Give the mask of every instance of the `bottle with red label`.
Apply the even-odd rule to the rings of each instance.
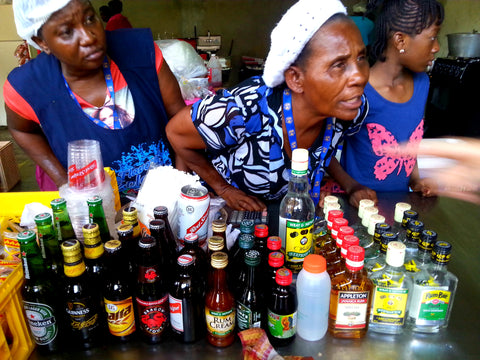
[[[105,252],[105,283],[103,292],[104,296],[105,312],[106,310],[108,328],[113,341],[128,342],[134,337],[136,330],[134,305],[133,300],[133,290],[130,285],[128,271],[128,263],[126,260],[126,249],[124,249],[120,240],[109,240],[104,244]]]
[[[194,266],[194,257],[189,254],[183,254],[178,257],[177,262],[177,272],[170,288],[169,296],[170,320],[172,331],[176,339],[182,342],[188,343],[197,341],[203,337],[205,333],[204,308],[204,298],[201,281],[196,272]]]
[[[168,295],[166,283],[164,276],[161,271],[159,253],[156,240],[150,236],[143,236],[138,244],[137,264],[138,274],[136,290],[136,301],[138,312],[140,333],[144,341],[151,344],[155,344],[161,342],[164,338],[170,326],[169,319],[169,308]]]

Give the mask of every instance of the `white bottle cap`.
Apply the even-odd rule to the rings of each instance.
[[[398,202],[400,203],[396,203],[395,208],[394,217],[394,221],[400,223],[402,223],[404,212],[404,211],[409,210],[411,209],[411,205],[407,203],[403,202]]]
[[[324,206],[327,206],[336,203],[340,202],[339,201],[338,197],[331,195],[329,195],[324,197]]]
[[[364,209],[362,220],[362,224],[364,227],[368,227],[370,219],[371,216],[378,213],[378,208],[374,206],[369,206]]]
[[[369,199],[363,199],[359,201],[358,216],[361,220],[363,217],[364,210],[367,206],[368,207],[374,206],[374,201],[373,201]]]
[[[306,149],[297,148],[292,151],[292,171],[295,172],[305,172],[308,170],[308,166],[309,154],[308,150]]]
[[[386,256],[386,263],[391,266],[395,267],[399,267],[404,265],[404,262],[406,245],[399,241],[393,241],[388,244]]]
[[[368,228],[368,234],[372,236],[375,234],[375,227],[377,223],[381,223],[385,222],[385,217],[381,215],[377,214],[373,214],[370,218]]]
[[[329,207],[324,207],[324,217],[327,221],[328,224],[328,215],[329,211],[334,210],[341,210],[341,205],[339,203],[335,203],[328,206]]]

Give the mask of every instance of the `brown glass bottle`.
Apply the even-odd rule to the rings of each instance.
[[[160,219],[164,221],[165,223],[165,234],[170,248],[176,255],[178,252],[178,245],[176,239],[176,237],[173,232],[168,218],[168,208],[165,206],[158,206],[154,208],[153,213],[155,219]]]
[[[149,229],[152,237],[156,238],[157,244],[157,248],[159,252],[160,261],[161,265],[165,268],[175,269],[176,254],[175,250],[170,248],[166,237],[165,228],[165,222],[160,219],[155,219],[150,221],[149,225]]]
[[[272,252],[269,254],[268,267],[266,273],[266,279],[264,282],[266,289],[273,289],[276,285],[276,271],[284,266],[284,254],[278,251],[276,252]]]
[[[254,248],[260,252],[261,258],[262,260],[265,259],[265,254],[267,251],[267,242],[269,231],[268,226],[265,224],[256,224],[254,230],[255,243]]]
[[[133,225],[123,224],[117,227],[117,231],[118,239],[121,242],[123,251],[125,254],[124,259],[127,264],[127,272],[126,276],[128,277],[132,290],[134,288],[137,278],[137,270],[135,262],[135,254],[137,250],[138,244],[138,239],[136,242],[133,237]]]
[[[351,246],[348,250],[345,272],[336,277],[332,280],[330,302],[328,331],[332,336],[340,338],[351,338],[356,339],[364,337],[368,329],[368,324],[373,286],[372,281],[367,277],[367,273],[363,270],[364,250],[361,246]]]
[[[129,206],[125,208],[124,208],[122,212],[123,220],[123,224],[132,226],[133,232],[132,237],[135,244],[141,237],[141,229],[138,220],[138,213],[137,209],[133,206]]]
[[[359,239],[356,236],[352,235],[347,235],[345,236],[344,236],[342,241],[341,258],[340,262],[336,263],[331,270],[331,274],[329,273],[331,279],[332,279],[337,276],[344,273],[346,269],[346,261],[348,249],[352,246],[357,245],[358,247],[359,243]]]
[[[235,338],[235,300],[227,285],[225,268],[228,263],[228,255],[223,252],[217,252],[212,254],[211,265],[213,269],[213,282],[212,286],[207,292],[205,300],[205,315],[207,327],[207,341],[214,346],[219,347],[225,347],[231,345]]]

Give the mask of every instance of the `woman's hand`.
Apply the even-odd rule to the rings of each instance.
[[[428,197],[435,196],[438,194],[438,184],[434,179],[428,178],[422,178],[424,179],[419,179],[415,181],[412,181],[410,184],[411,189],[415,192],[421,192],[422,196]]]
[[[217,195],[221,196],[226,202],[229,207],[235,210],[256,211],[261,211],[267,208],[265,204],[257,198],[246,194],[242,191],[233,186],[229,185],[223,188],[222,191],[217,191]]]
[[[348,190],[349,199],[349,203],[353,206],[357,207],[358,208],[360,200],[364,199],[368,199],[372,200],[376,205],[378,201],[377,196],[375,191],[367,187],[360,184],[357,184],[357,185]]]

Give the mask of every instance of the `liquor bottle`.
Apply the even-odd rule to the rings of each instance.
[[[18,234],[17,239],[19,243],[25,281],[22,288],[23,307],[26,314],[26,319],[30,329],[31,333],[40,353],[45,354],[56,352],[62,349],[63,311],[61,297],[55,290],[54,284],[46,267],[39,248],[36,241],[36,235],[34,231],[28,230]]]
[[[101,238],[103,243],[107,242],[111,237],[109,231],[105,214],[103,207],[103,201],[101,197],[97,195],[94,196],[89,198],[88,197],[87,201],[89,212],[89,222],[98,224],[99,229]]]
[[[108,327],[111,337],[114,342],[130,342],[135,335],[136,328],[135,319],[135,313],[133,299],[133,289],[129,280],[128,263],[126,260],[126,250],[120,240],[110,240],[105,243],[105,284],[102,292],[104,295],[104,302]]]
[[[411,278],[406,272],[404,268],[405,246],[402,242],[397,241],[389,242],[386,257],[386,265],[384,269],[371,274],[370,278],[374,284],[374,288],[369,325],[371,331],[387,334],[399,334],[403,332],[408,316],[408,310],[413,286]]]
[[[392,224],[391,231],[394,233],[399,234],[403,229],[402,223],[403,221],[404,212],[411,209],[411,205],[409,203],[403,202],[399,202],[395,204],[394,215],[394,223]]]
[[[212,221],[212,226],[211,224],[212,230],[212,236],[218,236],[222,238],[225,244],[225,251],[228,255],[227,248],[227,243],[226,230],[227,226],[224,220],[216,219]]]
[[[133,229],[132,225],[122,224],[117,227],[117,232],[118,240],[121,242],[123,251],[125,254],[125,260],[127,263],[127,268],[128,270],[126,275],[129,279],[130,285],[133,291],[137,278],[137,269],[135,261],[135,254],[137,250],[138,244],[138,239],[136,242],[133,238]]]
[[[242,274],[242,270],[244,267],[244,258],[246,252],[254,247],[254,236],[251,234],[240,234],[237,240],[238,246],[238,250],[234,253],[232,253],[231,260],[226,270],[229,272],[229,278],[234,279],[235,283],[235,287],[243,288],[244,278],[239,278]],[[246,274],[243,272],[243,276]]]
[[[267,302],[268,324],[266,332],[270,341],[273,346],[281,346],[289,344],[295,339],[297,324],[297,300],[294,292],[291,286],[292,280],[292,272],[286,268],[281,268],[276,273],[276,285],[273,289],[272,293]]]
[[[134,243],[138,242],[139,241],[142,235],[141,233],[141,229],[138,220],[138,213],[137,209],[133,206],[128,206],[122,210],[123,224],[127,225],[131,225],[133,229],[133,233],[132,235]]]
[[[347,225],[343,226],[343,225],[338,228],[337,234],[335,239],[336,243],[336,258],[335,262],[341,261],[341,252],[343,245],[343,239],[347,236],[355,235],[354,234],[354,229],[351,227]],[[339,219],[336,219],[337,224]],[[334,224],[334,228],[336,226],[335,222]]]
[[[205,316],[207,328],[207,341],[212,345],[218,347],[225,347],[231,345],[235,338],[235,300],[227,285],[225,268],[228,263],[228,255],[223,252],[215,252],[211,258],[211,267],[214,269],[213,274],[213,286],[208,289],[205,299]]]
[[[366,250],[374,245],[375,227],[377,223],[384,223],[385,221],[385,217],[381,215],[377,214],[374,214],[370,216],[369,224],[368,226],[366,235],[361,235],[361,237],[359,237],[360,245],[362,247]]]
[[[149,228],[151,235],[157,242],[157,248],[159,252],[161,265],[164,269],[168,268],[175,269],[176,265],[176,259],[177,257],[176,250],[171,248],[168,243],[166,236],[165,229],[165,222],[160,219],[152,219],[149,224]]]
[[[169,315],[168,290],[164,276],[161,271],[158,247],[155,239],[151,236],[142,236],[138,244],[137,259],[136,261],[138,274],[137,283],[135,294],[139,320],[139,332],[144,341],[150,344],[157,344],[163,340],[169,328]]]
[[[176,339],[182,342],[188,343],[197,341],[203,337],[205,333],[204,306],[205,299],[201,287],[201,281],[195,271],[193,255],[183,254],[178,257],[176,274],[172,282],[169,293],[170,320],[173,333]]]
[[[337,276],[344,273],[346,270],[346,264],[348,249],[352,246],[359,246],[359,240],[356,236],[352,235],[347,235],[343,238],[342,245],[341,254],[341,258],[340,262],[336,263],[333,267],[328,274],[329,274],[331,279],[332,279]]]
[[[333,239],[332,235],[333,223],[335,219],[339,218],[343,218],[343,212],[340,210],[332,210],[327,213],[328,214],[327,223],[327,232],[322,236],[317,239],[315,253],[323,256],[327,261],[327,267],[329,260],[329,255],[335,254],[337,248],[336,244],[336,240]]]
[[[34,220],[36,224],[41,252],[47,268],[58,278],[63,278],[63,261],[62,254],[56,232],[53,226],[52,217],[49,213],[40,213],[35,216]]]
[[[418,250],[416,256],[409,261],[405,263],[405,268],[412,276],[416,273],[419,272],[429,266],[432,262],[431,252],[432,252],[434,246],[437,241],[437,233],[431,230],[423,230],[418,245]]]
[[[281,202],[279,210],[279,235],[285,245],[285,263],[288,268],[297,273],[301,270],[305,256],[312,252],[312,238],[315,210],[314,204],[309,194],[309,183],[307,175],[309,157],[308,150],[296,148],[292,152],[292,168],[287,193]]]
[[[340,252],[342,244],[341,241],[342,241],[341,237],[339,240],[339,231],[341,227],[347,227],[348,225],[348,220],[342,217],[343,218],[337,218],[333,220],[331,235],[332,238],[335,242],[337,255],[340,256]],[[349,227],[351,230],[351,234],[352,236],[354,232],[353,228]]]
[[[103,257],[104,253],[104,245],[100,236],[99,226],[95,223],[91,223],[83,225],[82,230],[84,238],[84,260],[86,268],[86,274],[93,293],[99,302],[101,310],[104,308],[103,297],[105,266]]]
[[[187,233],[184,238],[184,247],[180,250],[179,255],[188,254],[192,255],[194,258],[194,266],[197,273],[203,285],[202,290],[204,295],[205,293],[208,270],[209,267],[208,262],[208,256],[204,251],[199,245],[199,236],[195,233]]]
[[[364,267],[370,277],[373,272],[377,272],[384,269],[386,265],[386,255],[389,243],[393,241],[398,241],[398,235],[392,232],[388,231],[381,234],[381,242],[379,254],[377,257],[372,258],[366,262],[365,261]]]
[[[442,241],[436,242],[432,251],[432,264],[419,272],[413,275],[413,291],[410,303],[407,324],[411,330],[418,332],[431,333],[435,333],[447,327],[449,320],[455,295],[458,282],[458,278],[446,269],[450,260],[452,247],[450,243]]]
[[[258,250],[260,254],[261,258],[261,260],[265,258],[266,257],[267,249],[267,238],[268,240],[269,231],[268,226],[265,224],[256,224],[254,230],[255,243],[254,248]]]
[[[406,247],[405,262],[405,269],[411,272],[415,272],[415,264],[414,260],[418,253],[418,245],[420,241],[421,235],[424,229],[424,223],[418,220],[412,220],[408,222],[405,242]]]
[[[297,314],[298,315],[297,330],[298,335],[304,339],[310,341],[317,341],[324,337],[327,330],[328,322],[328,313],[330,297],[329,296],[331,285],[330,277],[326,271],[326,261],[321,255],[311,254],[305,258],[303,269],[299,272],[296,284],[296,290],[298,307]]]
[[[217,251],[221,251],[226,252],[225,242],[223,238],[220,236],[215,235],[208,238],[207,243],[207,253],[208,261],[210,261],[211,257],[212,254]]]
[[[168,208],[165,206],[156,206],[153,211],[154,218],[163,220],[165,223],[165,233],[170,249],[175,249],[175,255],[178,251],[178,245],[176,239],[176,237],[173,232],[168,218]]]
[[[380,254],[381,240],[381,235],[386,232],[390,231],[391,227],[390,225],[384,222],[383,223],[379,223],[375,224],[375,229],[373,239],[373,245],[365,249],[365,256],[364,263],[366,263],[371,260],[378,258],[379,254]]]
[[[371,304],[373,284],[363,269],[364,249],[359,246],[352,246],[347,250],[346,271],[342,274],[332,280],[330,298],[329,321],[328,330],[331,335],[338,338],[351,338],[356,339],[364,337],[368,329],[369,323],[369,315]]]
[[[269,254],[273,252],[282,252],[281,245],[282,242],[280,236],[269,236],[267,239],[267,248],[262,260],[262,265],[263,269],[264,269],[268,268],[268,264]]]
[[[404,243],[406,242],[407,233],[408,225],[410,221],[417,220],[419,216],[417,212],[413,210],[405,210],[404,213],[402,221],[402,227],[400,231],[398,233],[398,240]]]
[[[369,238],[368,230],[369,222],[370,224],[370,219],[373,215],[378,214],[378,208],[374,206],[368,206],[370,207],[365,207],[363,210],[363,215],[361,221],[361,225],[357,225],[357,227],[354,227],[355,231],[355,235],[360,239]]]
[[[66,278],[64,290],[65,309],[70,325],[70,334],[69,344],[85,349],[89,349],[103,343],[103,325],[100,318],[103,309],[101,309],[97,294],[94,293],[86,273],[85,263],[82,255],[79,241],[75,239],[64,240],[61,246],[64,258],[64,270]]]
[[[284,266],[284,254],[281,252],[273,252],[269,254],[268,267],[266,273],[266,279],[264,283],[266,289],[273,289],[276,284],[276,272]]]
[[[67,210],[66,201],[64,198],[56,198],[50,202],[53,214],[54,226],[57,232],[57,237],[60,245],[63,240],[75,238],[75,233]]]

